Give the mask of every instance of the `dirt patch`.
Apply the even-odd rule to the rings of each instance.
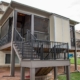
[[[20,80],[20,68],[15,68],[15,77],[9,77],[10,75],[10,68],[0,68],[0,80]],[[64,67],[58,67],[58,74],[60,74],[64,73]],[[70,68],[70,72],[74,72],[75,70],[74,65],[71,65]],[[25,76],[28,76],[29,74],[29,69],[26,69]],[[54,73],[53,70],[49,73],[51,74],[47,74],[51,76],[52,74],[52,77]],[[78,65],[78,70],[80,70],[80,65]]]
[[[20,68],[15,68],[15,77],[10,77],[10,68],[0,68],[0,80],[20,80]],[[29,74],[29,69],[26,69],[25,76],[28,76]]]

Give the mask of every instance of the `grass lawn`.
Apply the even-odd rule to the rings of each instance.
[[[70,76],[70,80],[80,80],[80,72],[74,72],[76,73],[71,73]],[[64,75],[59,75],[58,78],[58,80],[66,80],[66,76]]]
[[[70,58],[70,63],[73,64],[74,64],[74,58]],[[80,58],[77,58],[77,64],[80,65]]]

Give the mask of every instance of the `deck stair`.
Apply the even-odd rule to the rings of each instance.
[[[20,60],[21,59],[26,60],[30,60],[31,58],[32,52],[33,54],[33,59],[37,58],[36,59],[36,60],[40,58],[35,51],[28,42],[24,42],[23,44],[25,45],[22,46],[21,42],[15,42],[13,43],[14,47],[14,48]],[[22,54],[22,50],[23,48],[23,52]]]

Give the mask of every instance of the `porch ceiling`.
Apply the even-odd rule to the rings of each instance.
[[[7,43],[9,44],[6,44],[0,47],[0,51],[10,51],[11,49],[11,43]]]

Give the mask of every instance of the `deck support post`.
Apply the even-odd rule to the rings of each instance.
[[[14,10],[13,15],[13,21],[12,28],[11,41],[11,61],[10,74],[12,76],[14,76],[14,72],[15,70],[14,71],[15,67],[15,52],[13,48],[14,35],[14,28],[16,27],[17,23],[17,14],[16,10]]]
[[[70,80],[70,66],[66,66],[66,80]]]
[[[21,67],[21,80],[24,80],[25,78],[25,67]]]
[[[54,80],[57,80],[57,67],[54,67]]]
[[[13,48],[11,50],[11,61],[10,74],[12,76],[14,76],[15,72],[15,52]]]
[[[30,80],[35,80],[35,68],[30,68]]]
[[[77,50],[76,39],[75,26],[74,28],[74,38],[75,46],[74,57],[74,63],[75,69],[77,72]]]
[[[74,55],[74,61],[75,71],[77,71],[77,52],[75,48]]]

